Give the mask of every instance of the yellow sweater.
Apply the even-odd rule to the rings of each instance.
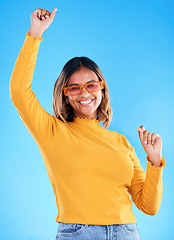
[[[26,33],[26,39],[17,59],[12,75],[10,85],[10,92],[11,98],[20,115],[22,120],[30,132],[37,143],[42,155],[56,198],[56,202],[58,210],[56,221],[61,222],[81,224],[93,224],[100,225],[119,224],[136,223],[136,219],[132,211],[132,202],[129,198],[129,193],[138,208],[145,213],[152,215],[156,214],[160,206],[163,192],[162,175],[163,167],[156,168],[147,160],[147,169],[146,174],[143,170],[136,155],[135,151],[124,135],[113,131],[107,130],[100,126],[99,121],[95,119],[86,119],[74,118],[74,121],[66,124],[44,110],[37,99],[31,88],[31,83],[36,63],[37,55],[42,38],[35,38]],[[162,157],[163,166],[165,166],[165,161]]]

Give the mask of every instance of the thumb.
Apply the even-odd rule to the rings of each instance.
[[[50,15],[51,20],[53,20],[55,16],[55,14],[57,10],[57,8],[56,8],[54,9],[53,9]]]

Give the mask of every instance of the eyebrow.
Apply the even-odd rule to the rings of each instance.
[[[73,83],[75,84],[70,84],[68,87],[75,85],[79,85],[81,84]],[[89,83],[97,80],[91,80],[86,83]]]

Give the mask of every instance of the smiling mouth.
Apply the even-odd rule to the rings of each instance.
[[[93,101],[95,99],[92,99],[88,101],[79,101],[79,102],[82,106],[86,106],[90,105]]]

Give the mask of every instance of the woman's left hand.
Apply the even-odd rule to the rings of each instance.
[[[162,157],[162,140],[159,134],[155,133],[151,133],[144,129],[146,128],[143,125],[139,128],[137,128],[141,143],[144,149],[148,156],[149,161],[153,164],[152,165],[159,167],[160,166],[160,162]]]

